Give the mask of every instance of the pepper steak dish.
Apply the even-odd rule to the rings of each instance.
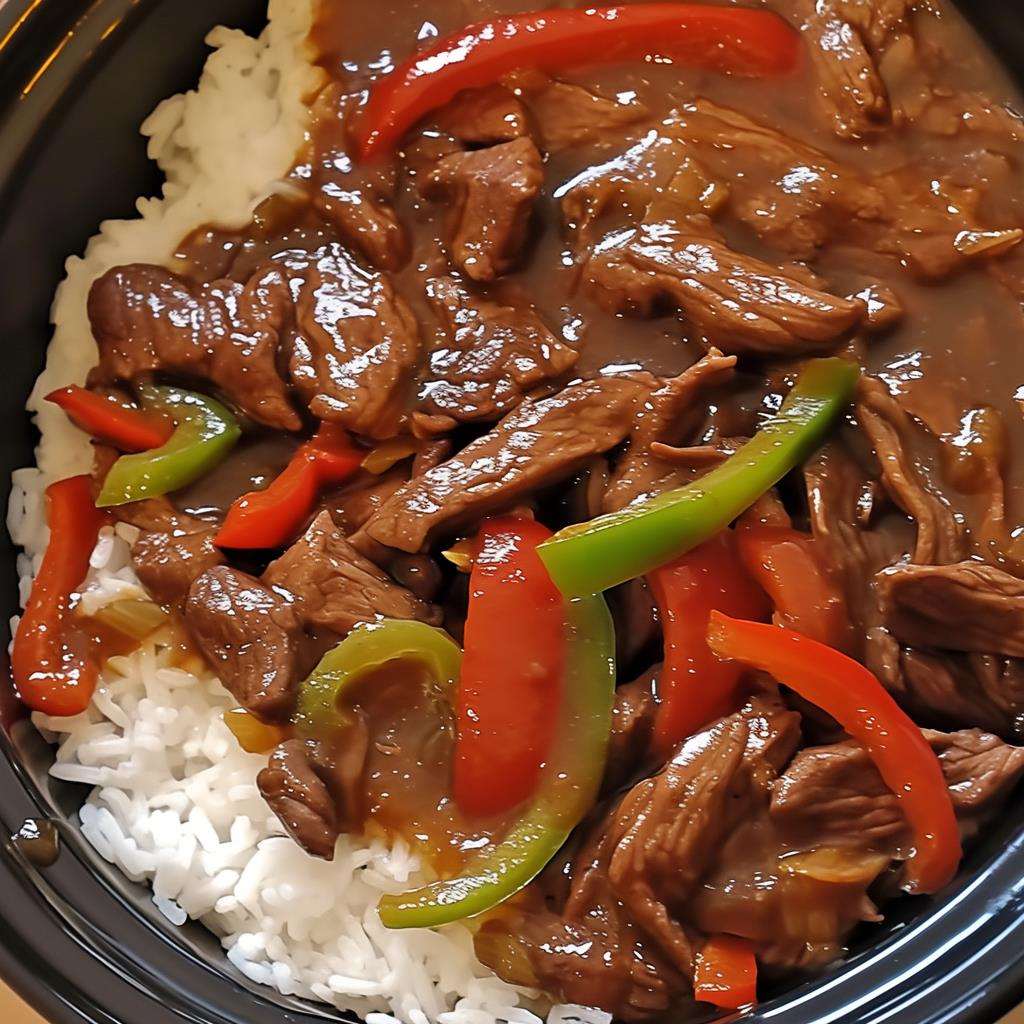
[[[964,846],[998,813],[1024,770],[1024,559],[1017,516],[1024,448],[1024,126],[1002,73],[952,9],[934,0],[772,0],[753,6],[661,2],[530,11],[522,0],[323,0],[309,36],[322,75],[295,167],[239,228],[208,221],[182,239],[170,264],[122,263],[96,277],[87,298],[96,365],[48,396],[94,443],[94,471],[48,487],[49,542],[11,652],[20,698],[49,721],[86,713],[110,664],[153,636],[211,669],[238,705],[223,716],[241,747],[262,758],[258,790],[295,845],[329,862],[345,835],[407,843],[423,867],[417,882],[379,898],[379,923],[395,932],[467,922],[477,959],[507,983],[635,1021],[679,1012],[692,1000],[730,1009],[756,1002],[758,979],[798,979],[842,957],[853,931],[902,893],[938,893],[954,879]],[[116,523],[130,525],[132,571],[147,595],[89,611],[78,598],[97,545]]]

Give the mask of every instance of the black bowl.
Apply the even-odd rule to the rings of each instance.
[[[0,334],[6,383],[0,398],[0,490],[6,502],[11,470],[31,463],[34,438],[22,406],[41,365],[49,335],[48,309],[67,254],[80,251],[103,218],[131,216],[135,196],[157,192],[159,184],[136,128],[159,100],[196,82],[204,55],[203,35],[217,23],[258,30],[265,0],[0,0]],[[301,1024],[338,1016],[332,1010],[281,998],[248,982],[227,963],[215,939],[197,924],[173,930],[156,911],[146,893],[104,864],[67,821],[82,800],[84,790],[49,780],[50,751],[24,720],[9,717],[0,735],[0,834],[13,835],[29,817],[56,820],[64,849],[54,865],[36,869],[10,841],[0,846],[0,975],[55,1024],[265,1024]],[[768,1000],[746,1019],[752,1022],[875,1024],[990,1024],[1024,997],[1024,806],[1016,805],[973,849],[957,882],[936,899],[905,900],[894,905],[882,929],[866,930],[848,959],[816,979]],[[1007,11],[1005,0],[971,0],[964,8],[1007,65],[1024,71],[1024,20]],[[4,622],[15,610],[15,553],[5,535],[0,544],[0,611]]]

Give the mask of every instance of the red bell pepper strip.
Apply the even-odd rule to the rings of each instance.
[[[20,699],[30,708],[54,716],[74,716],[87,708],[98,679],[98,669],[82,645],[75,642],[66,629],[73,594],[87,575],[90,556],[106,516],[94,506],[90,477],[78,476],[54,483],[46,490],[50,539],[27,605],[18,626],[11,657],[13,679]]]
[[[125,452],[140,452],[158,448],[168,441],[175,428],[172,421],[123,404],[111,397],[97,394],[76,384],[53,392],[46,396],[46,400],[59,406],[77,426],[88,434]]]
[[[756,1002],[757,964],[752,945],[747,941],[734,936],[721,935],[711,937],[697,954],[695,963],[694,994],[695,998],[724,1009],[736,1009]]]
[[[718,718],[735,710],[740,682],[745,670],[734,662],[723,662],[714,656],[707,642],[707,630],[712,609],[747,619],[767,618],[770,611],[765,595],[745,571],[737,555],[732,531],[726,530],[686,554],[649,574],[647,578],[658,606],[664,638],[664,662],[658,683],[659,705],[655,721],[653,742],[656,753],[667,756],[678,743]]]
[[[735,531],[739,556],[747,572],[766,592],[774,605],[778,622],[824,644],[841,649],[845,646],[847,628],[844,597],[822,563],[813,537],[788,527],[760,525],[746,525],[741,523]]]
[[[507,517],[489,520],[482,525],[470,580],[470,596],[464,634],[464,654],[458,690],[458,709],[453,791],[458,806],[466,815],[485,816],[511,810],[534,793],[552,743],[560,704],[566,652],[566,623],[563,599],[536,552],[537,546],[552,535],[548,529],[533,520]]]
[[[866,748],[887,786],[896,794],[914,837],[914,850],[908,862],[905,886],[911,892],[931,893],[940,889],[953,879],[962,854],[956,819],[939,761],[917,726],[898,705],[870,671],[846,655],[794,631],[777,626],[734,619],[712,612],[707,641],[720,658],[735,660],[769,673],[778,681],[833,716],[842,728]]]
[[[475,24],[442,39],[408,59],[375,86],[356,131],[357,154],[364,160],[395,148],[405,133],[427,114],[451,101],[461,90],[490,85],[511,71],[531,67],[555,74],[578,66],[658,57],[708,69],[754,76],[788,73],[797,65],[800,35],[778,15],[768,11],[701,4],[664,2],[574,9],[556,9],[510,15]]]
[[[340,484],[357,472],[366,454],[353,444],[344,430],[331,423],[322,423],[315,437],[301,445],[286,468],[266,489],[248,493],[233,503],[215,539],[217,546],[235,549],[265,549],[282,547],[294,539],[313,510],[319,493],[325,487]]]

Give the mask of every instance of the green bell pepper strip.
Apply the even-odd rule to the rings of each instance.
[[[418,661],[424,665],[445,697],[450,700],[459,677],[462,653],[455,641],[442,630],[418,621],[384,620],[378,623],[359,626],[323,657],[317,667],[300,688],[293,723],[298,734],[304,737],[322,737],[346,725],[350,720],[345,711],[342,700],[347,689],[362,676],[393,661],[401,659]]]
[[[839,358],[823,358],[808,362],[778,413],[771,417],[749,442],[717,468],[694,482],[623,510],[563,529],[537,549],[553,580],[566,596],[598,593],[645,574],[682,555],[725,528],[816,449],[828,429],[849,402],[861,371],[855,363]]]
[[[184,487],[211,471],[227,456],[242,434],[234,415],[220,403],[208,397],[174,387],[144,385],[138,389],[144,409],[169,416],[177,426],[168,441],[160,448],[120,457],[109,472],[97,501],[97,507],[110,507],[160,496]]]
[[[610,614],[602,596],[592,596],[567,602],[568,640],[565,687],[557,743],[537,790],[521,816],[502,839],[469,860],[459,876],[434,882],[405,894],[383,896],[378,907],[382,923],[389,928],[424,928],[438,926],[485,913],[515,894],[536,877],[562,847],[575,826],[591,808],[599,792],[605,764],[615,686],[614,631]]]

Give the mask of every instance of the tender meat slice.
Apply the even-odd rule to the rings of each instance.
[[[943,498],[931,489],[915,465],[911,446],[914,424],[890,393],[884,382],[875,377],[863,376],[859,382],[856,405],[856,416],[874,450],[881,468],[882,480],[890,497],[917,525],[917,539],[913,554],[913,562],[923,565],[947,564],[958,561],[966,554],[962,530],[952,510]]]
[[[656,604],[645,579],[639,578],[627,582],[609,592],[607,596],[615,624],[616,662],[620,670],[631,671],[637,662],[649,665],[651,653],[661,646],[661,632]],[[588,518],[596,517],[602,510],[598,507],[592,511]]]
[[[883,127],[891,120],[890,102],[877,64],[887,45],[898,33],[909,30],[906,21],[908,0],[804,0],[802,7],[805,18],[802,28],[821,86],[821,94],[836,134],[843,138],[857,138]]]
[[[411,553],[419,551],[437,533],[448,532],[489,513],[514,505],[532,492],[572,475],[591,459],[620,443],[629,431],[635,403],[648,391],[644,385],[627,377],[606,377],[571,386],[551,398],[525,401],[489,432],[448,460],[420,475],[387,500],[360,531],[376,542]]]
[[[736,181],[730,210],[745,224],[776,248],[800,259],[810,259],[828,240],[836,227],[847,234],[858,221],[866,224],[881,221],[887,212],[886,195],[852,168],[838,163],[822,152],[731,109],[700,99],[669,116],[665,130],[707,161],[713,172],[734,177],[738,160],[743,170],[742,180]]]
[[[386,500],[407,484],[409,477],[405,468],[396,468],[378,477],[367,474],[360,474],[349,484],[331,496],[327,503],[333,518],[345,535],[351,535],[362,527],[380,508]]]
[[[1024,738],[1024,660],[1006,659],[984,654],[947,654],[908,649],[901,652],[899,658],[901,702],[915,712],[918,718],[950,725],[969,724],[1011,738]]]
[[[224,685],[242,706],[263,720],[271,722],[287,721],[291,713],[299,680],[297,657],[300,630],[294,608],[290,602],[255,579],[227,565],[212,568],[196,579],[190,589],[184,610],[185,620],[200,649]]]
[[[736,356],[725,356],[713,347],[703,358],[678,376],[667,381],[638,408],[627,447],[615,468],[603,500],[604,511],[616,511],[638,501],[643,501],[685,482],[691,475],[686,468],[661,458],[650,449],[655,442],[677,443],[685,441],[707,411],[697,404],[701,393],[728,381],[732,376],[736,361]]]
[[[360,623],[371,623],[381,618],[417,619],[434,624],[440,624],[440,612],[393,581],[352,546],[333,522],[329,512],[324,511],[316,518],[302,537],[268,568],[263,577],[264,584],[276,592],[289,595],[306,626],[325,628],[343,636]]]
[[[883,570],[876,578],[887,627],[898,640],[906,645],[972,652],[1000,654],[1016,657],[1024,656],[1024,581],[994,566],[971,561],[942,566],[896,565]]]
[[[331,243],[311,253],[297,250],[276,257],[289,277],[295,297],[296,328],[289,365],[292,382],[316,418],[338,423],[352,431],[373,438],[387,438],[396,433],[409,397],[411,379],[420,357],[419,329],[412,312],[385,275],[364,270],[339,246]]]
[[[181,525],[167,532],[143,531],[132,548],[132,561],[139,580],[156,602],[166,606],[178,605],[185,600],[194,581],[209,569],[222,564],[225,560],[223,554],[212,542],[217,530],[203,523],[187,523],[183,516]]]
[[[311,163],[315,202],[318,211],[337,228],[343,240],[362,254],[371,265],[382,270],[397,270],[405,263],[409,253],[409,240],[393,208],[396,180],[395,166],[389,163],[362,164],[352,160],[347,151],[349,122],[360,102],[359,94],[346,94],[343,86],[335,81],[321,91],[314,103],[312,113],[319,130],[310,133],[314,143]]]
[[[613,792],[629,780],[643,763],[647,757],[657,706],[654,692],[661,665],[653,668],[637,679],[617,688],[612,713],[612,724],[603,787],[606,792]]]
[[[586,267],[586,277],[600,299],[614,311],[650,316],[665,304],[677,306],[710,341],[727,353],[752,353],[790,356],[833,347],[864,318],[866,311],[863,302],[835,297],[810,286],[753,257],[735,252],[714,238],[684,233],[660,233],[650,224],[630,236],[598,250]]]
[[[135,264],[111,269],[93,284],[88,298],[88,314],[99,351],[99,362],[92,379],[102,384],[130,381],[154,371],[207,378],[233,403],[256,421],[278,430],[297,430],[302,424],[289,399],[288,388],[277,372],[278,349],[291,318],[291,304],[287,288],[273,269],[259,271],[244,284],[226,279],[198,285],[158,266]]]
[[[334,802],[326,786],[309,763],[303,740],[293,739],[280,744],[271,754],[268,765],[257,776],[258,788],[291,837],[310,854],[329,861],[333,860],[335,844],[340,835]]]
[[[420,404],[425,412],[456,422],[494,421],[515,407],[529,391],[568,372],[578,359],[578,353],[558,340],[532,309],[511,307],[476,296],[452,277],[432,279],[427,286],[427,296],[443,327],[448,342],[432,350],[427,377],[422,386]]]
[[[484,282],[496,279],[513,266],[525,241],[532,209],[543,182],[542,157],[531,139],[522,138],[481,150],[453,153],[442,158],[427,178],[424,186],[427,196],[441,198],[451,197],[453,205],[453,223],[450,249],[455,264],[471,279]]]
[[[535,75],[530,75],[532,81],[526,84],[526,102],[539,132],[543,149],[550,153],[585,143],[597,141],[607,136],[620,134],[623,129],[645,118],[649,111],[635,98],[624,99],[603,97],[578,85],[551,80],[541,83]]]
[[[528,134],[527,117],[524,107],[511,90],[499,85],[467,90],[462,92],[440,112],[437,119],[440,128],[463,144],[469,146],[489,146],[514,140]]]

